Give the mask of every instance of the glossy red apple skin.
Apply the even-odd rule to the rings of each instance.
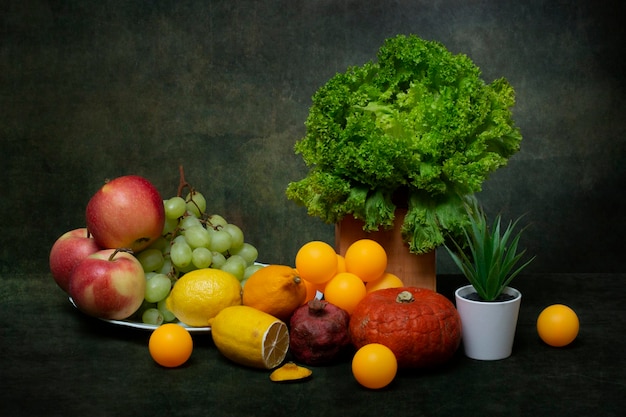
[[[67,293],[69,289],[69,282],[72,273],[76,266],[85,258],[101,249],[96,243],[94,239],[88,235],[87,228],[78,228],[67,232],[62,235],[56,240],[51,249],[49,256],[49,264],[50,270],[55,281],[61,289]]]
[[[146,280],[142,266],[134,256],[126,252],[117,252],[113,249],[105,249],[88,256],[74,270],[70,280],[69,293],[78,309],[91,316],[106,319],[122,320],[128,318],[141,306],[145,296]],[[110,260],[110,256],[115,253],[114,257]]]
[[[117,178],[107,182],[92,197],[88,203],[86,210],[86,221],[87,227],[98,245],[103,248],[128,248],[137,253],[149,246],[162,233],[165,219],[163,201],[156,187],[146,179],[140,176],[130,175]]]

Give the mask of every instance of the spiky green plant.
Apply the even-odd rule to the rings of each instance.
[[[514,230],[521,218],[509,223],[507,227],[501,233],[501,215],[496,217],[490,229],[487,224],[487,217],[483,209],[476,202],[472,207],[468,207],[469,223],[464,230],[467,245],[461,245],[455,239],[449,238],[453,245],[452,249],[446,244],[446,248],[455,263],[474,288],[483,301],[494,301],[509,284],[535,257],[531,259],[514,269],[527,250],[517,253],[518,245],[523,229],[514,235]],[[468,249],[463,250],[464,246]]]

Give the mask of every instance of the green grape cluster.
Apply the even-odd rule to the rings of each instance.
[[[191,190],[185,198],[177,196],[164,200],[165,222],[162,236],[149,247],[136,255],[146,274],[147,281],[144,303],[135,315],[144,323],[155,325],[175,321],[175,316],[165,307],[165,301],[177,279],[184,274],[197,269],[214,268],[231,273],[243,284],[248,277],[263,266],[256,262],[259,253],[256,247],[245,241],[244,233],[237,225],[230,223],[220,214],[206,215],[206,199],[199,191]]]

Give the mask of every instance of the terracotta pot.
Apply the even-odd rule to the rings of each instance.
[[[363,232],[363,222],[355,219],[350,215],[345,217],[335,227],[335,248],[338,253],[345,255],[347,248],[357,240],[365,238],[375,240],[385,248],[388,258],[388,264],[387,271],[396,275],[402,280],[405,286],[411,286],[436,290],[436,251],[419,255],[411,253],[407,244],[403,241],[401,233],[401,226],[407,210],[397,209],[395,217],[396,221],[393,230],[381,230],[374,232]]]

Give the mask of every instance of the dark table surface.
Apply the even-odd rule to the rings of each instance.
[[[213,344],[210,334],[194,335],[194,351],[188,363],[181,368],[165,369],[153,362],[147,348],[149,331],[124,328],[88,317],[76,311],[48,274],[0,276],[1,321],[0,336],[0,416],[251,416],[380,416],[387,415],[436,416],[623,416],[626,403],[626,372],[623,352],[626,347],[626,274],[568,274],[519,276],[514,283],[523,295],[513,355],[505,360],[489,362],[476,361],[464,357],[461,348],[447,365],[432,371],[402,371],[386,389],[374,391],[363,388],[352,377],[349,358],[331,366],[313,367],[313,377],[305,383],[279,384],[269,381],[269,372],[240,367],[223,358]],[[567,304],[579,314],[581,329],[577,341],[565,348],[551,348],[539,340],[535,327],[536,318],[543,308],[554,303]],[[452,299],[454,289],[464,284],[461,276],[439,276],[438,291]]]

